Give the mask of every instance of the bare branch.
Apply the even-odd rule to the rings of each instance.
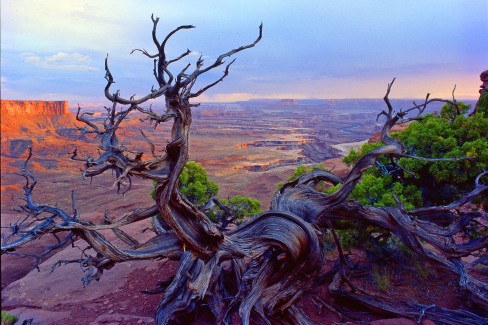
[[[83,122],[92,128],[94,130],[86,130],[86,128],[82,130],[84,134],[85,133],[92,133],[101,134],[101,133],[98,127],[94,124],[85,118],[84,115],[94,115],[91,113],[86,113],[86,112],[81,115],[79,114],[81,110],[81,108],[78,104],[78,111],[77,109],[76,119],[79,121]],[[81,129],[79,128],[78,128],[79,130]]]
[[[142,135],[148,144],[149,144],[152,156],[156,158],[155,151],[155,147],[154,145],[148,138],[145,134],[141,128],[140,131]]]
[[[160,63],[161,61],[165,63],[166,63],[166,60],[165,47],[168,40],[177,32],[181,30],[188,29],[192,29],[196,27],[192,25],[183,25],[178,27],[168,34],[161,45],[160,54]],[[171,62],[173,62],[180,59],[180,58],[185,56],[192,52],[188,50],[183,55],[173,61]]]
[[[170,87],[169,85],[163,85],[157,90],[145,96],[138,99],[125,99],[121,97],[110,93],[110,88],[114,81],[113,77],[109,69],[108,64],[108,54],[105,60],[105,64],[106,76],[107,84],[105,88],[105,94],[106,98],[112,102],[114,102],[125,105],[138,105],[144,103],[150,99],[154,99],[159,97],[163,95]]]
[[[254,47],[262,38],[262,34],[263,24],[259,25],[259,35],[254,42],[249,44],[232,50],[225,53],[221,55],[215,60],[213,64],[210,65],[206,68],[201,70],[197,68],[182,84],[185,86],[192,82],[194,80],[200,75],[209,71],[223,64],[226,57],[229,57],[241,51]]]
[[[153,21],[152,37],[153,41],[157,48],[159,53],[160,47],[161,47],[157,38],[156,32],[157,28],[157,25],[159,21],[159,17],[154,18],[154,14],[152,14],[151,17],[152,23]]]
[[[148,53],[145,49],[135,49],[131,51],[130,54],[132,54],[136,51],[138,51],[142,53],[146,56],[150,58],[157,58],[158,56],[158,54],[156,54],[152,55]]]
[[[220,78],[214,82],[202,88],[198,91],[196,93],[192,93],[188,94],[188,97],[192,98],[200,96],[203,93],[210,88],[214,86],[223,81],[226,76],[228,76],[230,64],[234,63],[235,59],[234,59],[227,65],[223,74],[221,78]],[[188,91],[191,90],[191,87],[189,87]]]
[[[168,61],[167,65],[169,65],[175,62],[176,62],[190,54],[191,52],[188,48],[187,51],[176,58]]]
[[[393,108],[391,103],[389,99],[389,95],[391,91],[391,89],[396,79],[397,78],[393,78],[392,82],[388,84],[387,91],[383,99],[386,104],[388,108],[388,113],[386,114],[387,118],[391,118],[393,113]]]

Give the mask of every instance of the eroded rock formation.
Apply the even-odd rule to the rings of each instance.
[[[71,112],[69,110],[69,105],[67,101],[41,101],[27,100],[29,101],[21,100],[1,100],[1,113],[2,117],[7,116],[14,116],[37,115],[43,115],[47,116],[60,115],[71,115]]]
[[[481,88],[479,92],[480,92],[480,96],[488,92],[488,70],[485,70],[485,71],[481,73],[480,78],[481,82],[482,80],[482,85],[479,87]]]
[[[76,124],[78,124],[74,115],[69,111],[69,105],[67,101],[34,101],[12,100],[1,100],[1,121],[2,143],[2,156],[6,156],[17,157],[24,152],[26,148],[31,147],[41,148],[46,145],[50,147],[55,147],[60,137],[72,137],[77,136]]]
[[[486,93],[488,93],[488,69],[487,69],[480,74],[480,80],[482,83],[480,87],[479,94],[480,92],[480,99]],[[469,115],[471,115],[476,113],[477,106],[476,104],[474,111]]]

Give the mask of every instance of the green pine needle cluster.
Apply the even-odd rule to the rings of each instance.
[[[1,325],[14,325],[18,320],[18,316],[11,314],[7,313],[7,312],[2,310],[1,313]]]
[[[209,179],[206,171],[200,163],[193,161],[188,161],[182,171],[179,177],[179,190],[187,199],[201,209],[212,197],[217,197],[219,190],[219,186],[213,181]],[[260,208],[260,201],[245,196],[237,195],[227,199],[220,199],[221,203],[231,208],[234,213],[235,223],[239,224],[243,221],[245,217],[251,217],[259,214],[263,211]],[[223,212],[217,207],[205,211],[205,214],[213,221],[218,223]],[[151,197],[155,200],[155,190],[156,182],[153,181],[153,188],[151,192]]]

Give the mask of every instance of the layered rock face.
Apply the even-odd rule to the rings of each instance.
[[[76,121],[75,116],[69,111],[69,105],[67,101],[33,101],[11,100],[1,100],[1,128],[2,136],[9,138],[22,136],[26,135],[31,136],[43,136],[58,133],[58,130],[69,128],[73,128]]]
[[[13,100],[1,100],[1,113],[2,117],[7,116],[41,115],[47,116],[60,115],[71,115],[71,112],[69,110],[69,105],[67,101],[35,101]]]
[[[43,147],[58,147],[63,145],[59,140],[58,136],[69,137],[76,134],[76,119],[69,109],[69,105],[67,101],[34,101],[12,100],[1,100],[1,110],[2,156],[18,157],[29,147],[35,147],[38,151]]]

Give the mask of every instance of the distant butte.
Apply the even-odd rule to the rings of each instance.
[[[295,106],[299,105],[297,101],[294,99],[282,99],[276,104],[283,106]]]

